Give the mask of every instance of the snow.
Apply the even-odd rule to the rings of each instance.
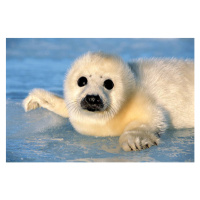
[[[74,130],[68,119],[63,118],[45,109],[40,108],[26,113],[22,107],[22,101],[33,88],[43,88],[59,95],[63,97],[63,82],[66,72],[75,58],[88,51],[103,51],[120,55],[126,61],[136,58],[143,57],[170,57],[194,59],[194,39],[7,39],[6,95],[7,99],[6,104],[6,156],[7,162],[63,162],[67,161],[72,162],[76,161],[81,162],[148,162],[194,162],[194,129],[173,130],[168,130],[162,135],[160,144],[142,151],[132,152],[124,152],[119,146],[118,137],[94,137],[81,135]]]

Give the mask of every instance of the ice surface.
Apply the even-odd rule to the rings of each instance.
[[[194,161],[194,129],[169,131],[162,135],[160,144],[145,150],[136,152],[124,152],[119,146],[118,137],[94,137],[81,135],[74,130],[69,121],[51,112],[41,108],[36,110],[25,113],[21,105],[21,102],[8,100],[7,103],[7,161],[15,161],[22,162],[35,161],[42,162],[46,161],[50,162],[57,161],[117,161],[124,161],[128,162],[133,161],[140,161],[144,162],[151,161],[155,162],[160,161],[166,162],[167,161],[187,161],[189,162]]]
[[[94,137],[81,135],[74,130],[68,119],[63,118],[45,109],[40,108],[26,113],[23,109],[21,103],[31,89],[39,87],[46,89],[62,96],[63,81],[66,71],[75,58],[86,51],[104,51],[119,54],[124,60],[128,61],[132,58],[143,57],[161,57],[194,58],[194,39],[188,39],[111,39],[71,39],[7,39],[7,50],[6,85],[7,89],[6,93],[7,97],[6,124],[6,156],[7,162],[40,162],[91,161],[99,162],[108,161],[112,162],[116,161],[123,162],[146,162],[150,161],[155,162],[194,162],[194,129],[175,130],[167,131],[162,135],[160,144],[145,150],[136,152],[124,152],[119,146],[118,137]]]

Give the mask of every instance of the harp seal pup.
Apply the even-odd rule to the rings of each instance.
[[[103,53],[93,53],[89,52],[76,60],[67,74],[64,83],[64,99],[42,89],[35,89],[30,92],[27,98],[22,102],[26,112],[39,107],[43,107],[64,117],[68,117],[74,128],[82,134],[97,136],[119,136],[119,143],[123,150],[128,151],[134,151],[148,148],[159,143],[159,136],[168,128],[194,128],[194,63],[190,60],[168,59],[139,59],[127,64],[120,58],[116,56]]]

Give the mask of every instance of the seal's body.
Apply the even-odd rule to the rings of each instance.
[[[64,99],[41,89],[34,89],[23,102],[26,111],[40,107],[46,108],[64,117],[68,117],[75,129],[82,134],[98,136],[120,136],[119,142],[122,148],[126,151],[143,149],[159,143],[159,139],[158,135],[163,132],[168,128],[190,128],[194,127],[194,66],[193,62],[188,60],[166,59],[152,59],[144,60],[140,59],[127,64],[122,61],[119,57],[102,53],[88,53],[75,61],[67,75],[64,84]]]

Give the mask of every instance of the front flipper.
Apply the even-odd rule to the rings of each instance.
[[[141,131],[131,130],[133,131],[127,131],[120,136],[119,141],[121,148],[125,151],[135,151],[144,149],[149,148],[154,145],[158,145],[159,141],[159,138],[152,133],[145,132]]]
[[[53,94],[45,90],[41,89],[34,89],[29,93],[28,97],[24,99],[23,104],[25,111],[29,111],[35,109],[39,107],[42,107],[47,109],[63,117],[68,117],[68,113],[64,99]]]

